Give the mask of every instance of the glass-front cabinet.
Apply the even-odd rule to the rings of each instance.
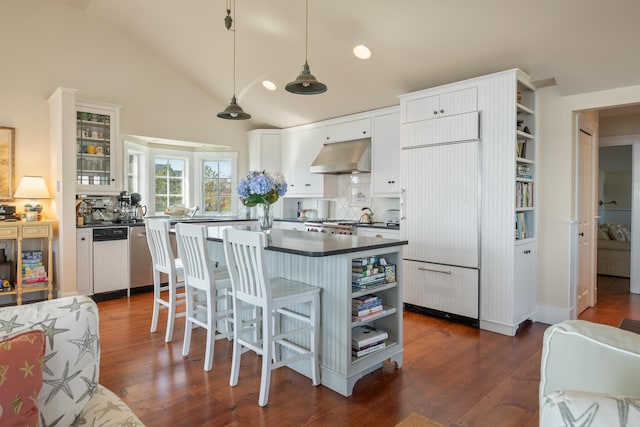
[[[104,108],[98,108],[94,105],[88,104],[78,104],[76,108],[76,185],[77,191],[90,192],[98,194],[107,191],[116,191],[117,127],[118,111]]]

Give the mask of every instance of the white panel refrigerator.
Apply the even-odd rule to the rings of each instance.
[[[404,301],[409,304],[478,320],[479,234],[479,201],[480,197],[479,166],[479,140],[404,148],[401,153],[401,169],[403,174],[401,236],[409,242],[403,253],[404,257],[405,286]]]

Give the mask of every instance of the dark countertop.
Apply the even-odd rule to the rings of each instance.
[[[303,233],[291,230],[272,229],[268,237],[268,245],[266,250],[281,252],[311,257],[320,257],[344,254],[382,248],[407,245],[408,241],[389,239],[361,237],[337,234],[313,233]],[[222,230],[228,227],[234,227],[242,229],[257,230],[257,226],[208,226],[208,240],[222,243]]]
[[[222,222],[220,223],[228,222],[251,221],[255,221],[255,219],[241,219],[238,217],[232,217],[226,218],[216,217],[196,216],[193,218],[172,218],[168,216],[153,216],[147,218],[162,218],[169,219],[171,224],[175,224],[179,222],[187,222],[192,223],[205,222],[209,223],[216,222]],[[144,226],[144,220],[138,221],[126,223],[102,222],[94,223],[75,227],[78,228],[92,228],[115,227],[125,227]]]
[[[381,222],[375,222],[370,224],[366,224],[360,223],[356,224],[357,227],[369,228],[373,228],[391,230],[400,230],[400,228],[399,224],[397,225],[387,225],[387,223]]]
[[[165,218],[169,219],[171,224],[182,222],[196,223],[200,222],[215,223],[248,221],[246,222],[255,221],[255,219],[242,219],[238,217],[231,217],[227,218],[215,217],[197,216],[193,218],[171,218],[167,216],[157,216],[148,218]],[[77,228],[91,228],[114,227],[127,227],[144,226],[144,221],[138,221],[134,222],[126,223],[102,222],[89,224],[81,226],[77,226]],[[383,229],[392,230],[400,230],[399,225],[395,226],[387,226],[387,224],[382,222],[375,222],[371,224],[362,224],[360,223],[354,224],[358,227]],[[296,218],[281,218],[274,221],[291,222],[301,223],[304,222]]]

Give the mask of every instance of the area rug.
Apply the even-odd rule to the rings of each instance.
[[[443,425],[415,412],[413,412],[404,419],[398,423],[395,427],[444,427]]]

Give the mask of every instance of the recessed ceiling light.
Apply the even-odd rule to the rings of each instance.
[[[358,45],[353,48],[353,52],[355,56],[361,59],[366,59],[370,58],[371,54],[371,51],[366,46],[362,45]]]
[[[276,90],[276,86],[273,82],[268,80],[264,80],[262,83],[262,84],[265,88],[269,90],[274,91]]]

